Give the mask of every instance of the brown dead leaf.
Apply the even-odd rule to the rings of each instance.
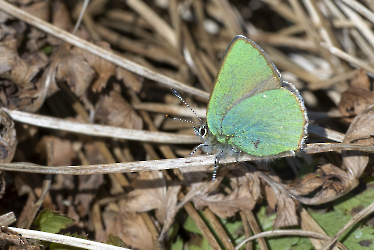
[[[116,67],[116,77],[118,80],[122,80],[126,87],[130,88],[136,92],[137,92],[138,94],[142,87],[142,85],[144,78],[134,74],[131,72],[125,69],[120,67]]]
[[[111,76],[115,75],[115,65],[111,63],[106,60],[99,57],[88,52],[84,50],[80,49],[77,48],[78,53],[82,55],[87,61],[90,66],[95,70],[98,75],[97,79],[96,79],[91,88],[92,88],[93,92],[100,92],[106,85],[108,80]],[[98,42],[95,44],[109,51],[113,51],[110,49],[110,45],[106,42],[100,41],[102,42]]]
[[[252,196],[255,201],[257,201],[261,196],[261,184],[260,180],[258,176],[258,172],[253,172],[248,169],[248,163],[247,163],[241,162],[243,163],[232,164],[228,170],[228,173],[225,175],[230,179],[231,183],[230,183],[232,188],[235,188],[241,185],[244,186],[248,185],[248,189]]]
[[[370,82],[364,70],[360,70],[354,78],[352,79],[350,88],[346,91],[342,93],[341,100],[339,104],[339,109],[342,115],[346,121],[351,122],[353,121],[353,118],[366,108],[374,103],[374,93],[370,89]]]
[[[266,198],[271,209],[278,211],[277,212],[277,218],[275,219],[273,228],[292,226],[298,225],[298,218],[296,212],[296,206],[295,201],[291,198],[286,196],[274,186],[265,185]]]
[[[256,203],[256,201],[260,196],[260,190],[259,181],[258,177],[254,175],[242,164],[235,164],[229,170],[227,174],[231,181],[231,185],[233,189],[231,193],[227,195],[221,193],[217,194],[212,194],[207,190],[210,190],[206,188],[201,192],[197,193],[192,199],[197,209],[202,209],[205,207],[209,207],[214,213],[222,218],[226,218],[235,215],[236,212],[243,210],[252,210]],[[214,189],[215,191],[217,187]]]
[[[316,172],[316,175],[318,175],[325,180],[320,191],[315,195],[315,202],[319,202],[317,203],[320,204],[333,200],[338,194],[342,194],[350,190],[350,186],[351,180],[346,172],[335,166],[331,164],[322,165]],[[333,180],[337,177],[338,181]]]
[[[11,162],[15,153],[17,145],[16,131],[14,127],[14,123],[12,119],[3,111],[1,109],[0,114],[0,163],[7,163]]]
[[[54,57],[53,61],[50,66],[51,71],[53,71],[48,73],[51,74],[52,72],[52,84],[51,88],[56,90],[57,88],[55,81],[66,81],[70,88],[76,95],[77,97],[81,97],[84,94],[91,83],[94,77],[94,71],[91,67],[85,60],[82,55],[78,54],[77,48],[71,48],[71,45],[64,44],[59,50]],[[53,74],[54,70],[56,73],[54,80]],[[55,91],[50,91],[50,95]]]
[[[138,213],[125,210],[126,202],[120,202],[120,209],[119,213],[115,215],[111,221],[107,221],[107,225],[106,230],[107,235],[112,234],[119,237],[123,241],[131,248],[142,250],[146,250],[153,249],[152,236],[142,218]]]
[[[313,173],[309,173],[298,183],[289,185],[288,188],[293,191],[292,192],[293,194],[298,195],[304,195],[308,194],[312,192],[318,188],[323,185],[323,184],[326,180],[325,178],[320,176]]]
[[[131,106],[119,93],[115,91],[111,91],[109,95],[104,97],[97,103],[96,108],[96,114],[95,118],[99,120],[102,123],[113,126],[140,130],[143,126],[143,122],[141,117],[135,112]]]
[[[20,215],[18,216],[16,226],[19,227],[22,225],[24,220],[27,219],[28,216],[32,210],[36,201],[36,198],[32,191],[31,190],[28,194],[28,197]]]
[[[228,195],[220,194],[211,195],[207,194],[199,194],[195,196],[192,200],[197,210],[198,209],[202,209],[205,207],[209,207],[212,211],[214,213],[222,218],[226,219],[228,217],[234,216],[236,212],[243,210],[252,210],[256,203],[249,191],[248,186],[239,186]]]
[[[146,212],[151,210],[156,209],[156,216],[159,221],[164,223],[167,219],[172,220],[175,218],[171,215],[175,215],[175,209],[177,202],[177,196],[181,187],[175,183],[167,187],[165,180],[161,171],[143,171],[139,173],[139,177],[131,185],[136,189],[129,193],[129,197],[132,197],[126,203],[126,209],[130,211],[137,212]]]
[[[23,59],[20,58],[17,52],[17,42],[14,38],[13,40],[6,43],[0,43],[0,77],[8,79],[15,83],[19,88],[28,89],[34,88],[34,83],[33,85],[32,80],[41,69],[43,67],[46,65],[46,60],[37,56],[37,54],[29,54]]]
[[[43,136],[41,140],[38,143],[35,148],[36,152],[40,152],[45,160],[47,158],[46,153],[46,145],[51,142],[53,142],[54,147],[53,154],[53,158],[54,160],[53,165],[56,166],[67,166],[72,165],[73,159],[77,157],[75,152],[73,150],[71,142],[68,140],[64,140],[60,138],[53,136]]]
[[[74,204],[79,206],[78,207],[77,212],[81,218],[87,215],[90,210],[90,205],[93,201],[100,186],[103,182],[104,180],[103,175],[93,175],[87,176],[81,175],[83,176],[78,176],[78,192],[75,197]]]
[[[50,14],[49,9],[50,5],[50,1],[25,1],[29,3],[24,3],[20,8],[33,15],[43,20],[48,21]]]
[[[355,117],[348,130],[342,143],[354,143],[364,145],[374,145],[374,137],[373,139],[374,131],[374,104],[362,111],[359,115]],[[368,163],[369,159],[368,153],[361,152],[357,151],[342,151],[343,161],[343,166],[347,168],[350,179],[358,179],[361,175],[365,169]]]
[[[284,195],[280,193],[277,197],[277,217],[274,223],[273,229],[274,228],[285,227],[290,226],[294,226],[298,225],[298,217],[296,213],[296,206],[295,201],[291,198]]]
[[[64,30],[69,31],[71,30],[72,26],[72,24],[69,13],[64,2],[60,0],[55,0],[51,2],[52,7],[51,9],[52,13],[51,18],[52,16],[52,24]],[[47,37],[47,41],[52,45],[60,45],[64,42],[63,41],[53,36],[49,35]]]
[[[98,148],[95,144],[96,143],[85,143],[84,146],[84,148],[88,162],[89,162],[92,164],[101,164],[105,162],[107,162],[105,158]]]

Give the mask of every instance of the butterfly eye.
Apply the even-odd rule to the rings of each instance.
[[[207,129],[206,125],[204,125],[200,127],[199,132],[201,137],[204,137],[207,133]]]

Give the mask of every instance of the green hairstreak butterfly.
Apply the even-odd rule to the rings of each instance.
[[[228,154],[238,155],[243,152],[261,159],[267,159],[279,157],[284,153],[295,153],[303,148],[307,132],[308,120],[303,100],[298,91],[292,84],[282,80],[280,73],[263,50],[257,44],[243,36],[236,36],[229,45],[223,58],[215,82],[214,88],[211,94],[207,110],[207,123],[201,123],[199,127],[195,127],[195,132],[204,142],[195,149],[201,147],[207,154],[216,153],[216,168],[218,160]]]

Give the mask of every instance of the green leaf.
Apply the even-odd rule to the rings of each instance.
[[[186,231],[187,231],[201,235],[202,235],[202,234],[200,230],[197,226],[196,224],[190,216],[189,215],[185,221],[183,226]]]
[[[188,245],[187,249],[192,250],[208,250],[212,249],[210,245],[209,245],[207,240],[203,237],[199,235],[197,235],[191,239],[188,243]]]
[[[285,249],[290,250],[305,250],[314,249],[314,248],[309,239],[305,237],[285,236],[280,237],[268,237],[264,239],[271,250]],[[266,213],[266,206],[261,206],[260,210],[256,213],[256,217],[262,231],[273,231],[273,224],[276,217],[275,213],[268,215]],[[260,250],[261,249],[256,239],[256,249]]]
[[[64,229],[75,221],[75,220],[72,219],[68,217],[52,211],[48,209],[44,209],[38,216],[34,221],[33,223],[38,227],[38,230],[46,232],[54,233],[58,233],[61,229]]]
[[[372,188],[364,191],[359,194],[354,194],[351,192],[348,194],[334,201],[335,207],[334,205],[334,210],[343,214],[349,214],[354,215],[361,210],[369,205],[373,202],[374,193],[374,189]]]
[[[52,250],[80,250],[85,248],[80,248],[66,245],[57,243],[51,243],[49,249]]]
[[[348,236],[348,238],[343,241],[343,244],[349,249],[361,250],[365,250],[374,249],[374,228],[372,227],[366,227],[358,229],[357,229]]]
[[[109,244],[116,246],[127,248],[128,247],[126,243],[121,240],[118,236],[113,236],[115,235],[111,234],[109,236]]]
[[[179,237],[178,237],[176,241],[175,242],[171,244],[170,250],[182,250],[183,248],[184,242],[183,244],[183,239]]]

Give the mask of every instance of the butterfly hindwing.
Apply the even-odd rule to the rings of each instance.
[[[239,103],[227,113],[222,123],[222,131],[224,135],[219,138],[235,146],[239,149],[249,154],[259,156],[265,156],[276,155],[282,152],[290,151],[294,151],[300,148],[304,135],[304,127],[306,123],[302,104],[294,93],[284,88],[273,90],[263,92],[246,99]]]

